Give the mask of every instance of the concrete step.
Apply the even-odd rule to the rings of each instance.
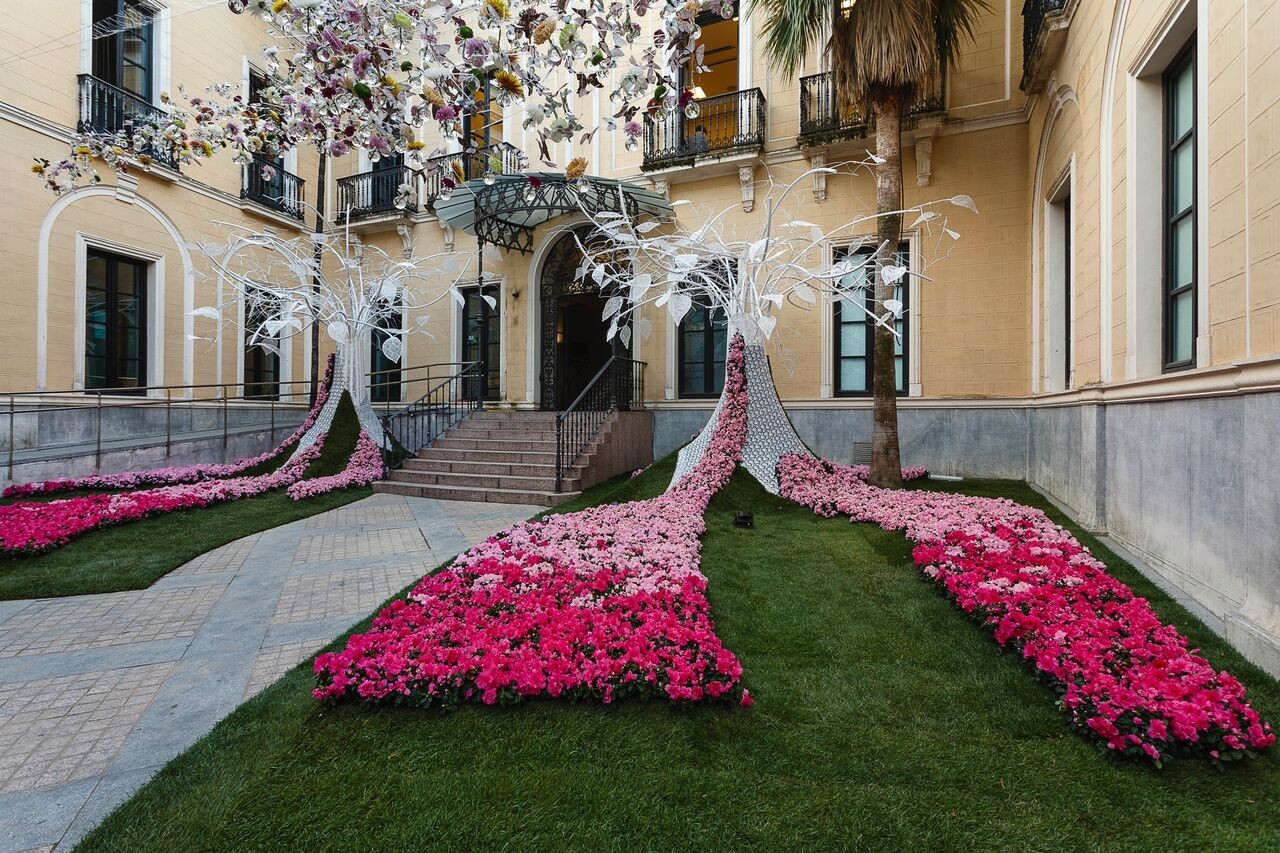
[[[393,472],[388,477],[389,481],[466,488],[476,488],[514,490],[533,492],[555,492],[555,482],[554,469],[549,476],[516,476],[495,474],[456,473],[401,469]],[[562,481],[561,491],[580,491],[580,477],[566,478]]]
[[[454,438],[454,432],[449,432],[432,444],[432,449],[450,449],[470,451],[513,451],[531,453],[549,453],[554,456],[556,449],[556,442],[552,440],[487,439]]]
[[[483,410],[473,414],[469,420],[499,422],[507,424],[532,425],[545,426],[549,423],[553,425],[558,416],[558,412],[548,411],[503,411]]]
[[[555,431],[555,418],[546,419],[528,420],[513,418],[486,418],[479,415],[474,415],[459,424],[457,428],[469,428],[514,431]]]
[[[416,454],[418,459],[447,462],[471,462],[555,465],[556,455],[553,448],[548,452],[512,450],[480,450],[445,447],[429,447]]]
[[[484,488],[468,488],[394,481],[376,481],[373,486],[375,492],[441,500],[503,503],[547,507],[560,505],[577,497],[581,493],[573,492],[556,493]]]
[[[506,440],[529,441],[545,441],[554,442],[556,438],[555,430],[546,430],[494,428],[486,428],[497,423],[493,422],[470,423],[464,422],[447,433],[449,437],[473,440]]]
[[[439,473],[446,473],[527,477],[555,477],[555,466],[553,462],[541,464],[523,464],[511,462],[491,462],[467,460],[463,461],[453,461],[446,459],[424,458],[414,458],[404,461],[403,470]],[[572,476],[578,476],[584,465],[574,465],[568,473]]]

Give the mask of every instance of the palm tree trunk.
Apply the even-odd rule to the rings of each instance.
[[[888,90],[874,99],[876,155],[882,160],[875,169],[878,222],[878,246],[874,278],[875,310],[884,322],[875,324],[873,338],[873,419],[872,450],[869,483],[884,488],[898,488],[902,485],[896,398],[895,340],[892,330],[893,319],[883,307],[885,300],[894,299],[896,285],[886,282],[879,272],[882,266],[895,263],[902,230],[901,214],[885,215],[902,209],[903,187],[901,151],[901,114],[903,95],[902,90]]]

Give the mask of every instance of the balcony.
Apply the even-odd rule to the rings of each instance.
[[[243,167],[241,198],[251,201],[295,219],[302,220],[304,215],[304,193],[305,181],[296,175],[285,170],[277,163],[261,158],[255,158],[254,162]],[[270,175],[264,174],[264,169],[270,170]]]
[[[1020,88],[1030,95],[1043,89],[1065,45],[1068,31],[1078,0],[1026,0],[1022,10],[1024,22],[1023,33],[1023,73]]]
[[[338,221],[344,221],[348,211],[353,222],[388,216],[401,216],[430,211],[439,193],[446,170],[452,169],[451,161],[458,161],[465,181],[479,179],[490,166],[498,166],[493,170],[505,173],[517,172],[521,169],[518,151],[506,142],[468,152],[441,156],[429,159],[420,177],[412,167],[400,165],[375,169],[338,179]],[[412,188],[404,208],[398,208],[395,203],[401,187],[406,184]]]
[[[129,92],[89,74],[82,74],[78,76],[80,94],[80,118],[77,129],[79,133],[114,134],[147,124],[161,125],[164,121],[164,111]],[[139,151],[150,157],[157,163],[172,169],[178,169],[177,163],[170,152],[151,146],[146,146]]]
[[[691,119],[681,111],[669,113],[657,112],[645,114],[645,133],[642,169],[648,171],[693,165],[702,158],[718,158],[726,155],[758,152],[765,144],[765,100],[759,88],[696,100],[700,114]]]
[[[839,97],[834,77],[831,71],[802,77],[800,81],[800,123],[799,144],[809,147],[868,136],[873,126],[872,118],[859,107],[846,106]],[[945,113],[945,74],[935,88],[919,93],[916,99],[904,108],[905,124],[912,124],[927,116]]]

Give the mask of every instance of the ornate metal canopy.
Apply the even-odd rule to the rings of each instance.
[[[446,200],[437,200],[433,207],[443,223],[476,236],[483,242],[528,254],[533,248],[533,233],[537,226],[558,216],[583,211],[593,215],[606,212],[624,213],[631,216],[665,217],[672,214],[671,205],[662,195],[640,186],[623,181],[593,177],[572,181],[558,173],[533,173],[529,175],[499,175],[491,186],[482,180],[471,180],[462,185]]]

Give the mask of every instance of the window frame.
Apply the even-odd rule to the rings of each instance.
[[[246,398],[266,400],[279,400],[281,390],[282,360],[280,352],[271,352],[251,341],[260,322],[265,322],[265,316],[256,316],[250,300],[242,299],[243,330],[242,335],[242,348],[241,393]],[[280,337],[270,338],[259,336],[260,340],[274,341],[278,347],[283,343]]]
[[[871,397],[874,393],[874,324],[869,316],[864,316],[863,323],[867,327],[866,372],[866,390],[844,390],[841,386],[841,328],[842,298],[832,298],[832,342],[831,361],[832,367],[831,386],[833,397],[858,398]],[[908,272],[898,284],[903,310],[899,321],[902,325],[901,349],[902,367],[901,383],[897,383],[896,397],[910,397],[911,379],[910,368],[911,364],[910,355],[911,334],[909,316],[912,307],[911,292],[911,249],[909,240],[904,238],[899,241],[897,256],[899,265],[906,267]],[[850,254],[862,254],[870,256],[875,250],[869,246],[855,249],[850,245],[836,246],[833,253],[833,262],[837,262]]]
[[[142,66],[126,59],[124,46],[125,32],[123,28],[107,37],[93,37],[93,30],[99,22],[96,12],[97,2],[90,3],[90,68],[93,75],[104,82],[149,103],[153,103],[157,84],[157,45],[159,16],[155,7],[144,0],[114,0],[115,11],[111,16],[123,16],[129,8],[136,8],[146,19],[140,30],[140,37],[144,44],[146,64]],[[140,92],[130,89],[125,85],[124,71],[126,64],[145,70],[146,92]],[[112,47],[111,79],[98,73],[104,69],[97,60],[96,47],[110,40]]]
[[[477,349],[481,357],[480,362],[484,368],[484,378],[481,400],[485,402],[501,400],[501,351],[502,341],[501,318],[501,285],[495,281],[458,288],[464,298],[458,312],[459,322],[459,361],[467,363],[467,325],[470,318],[470,309],[473,304],[479,304],[484,321],[477,326],[481,340],[477,341]],[[487,351],[497,345],[497,363],[490,363]],[[492,308],[480,295],[488,295],[494,298],[497,304]]]
[[[687,333],[684,328],[688,315],[676,326],[677,342],[677,391],[679,399],[716,399],[722,394],[724,378],[722,374],[720,382],[721,390],[715,391],[716,348],[715,344],[717,313],[727,336],[727,318],[722,310],[710,306],[696,305],[691,308],[689,314],[698,311],[704,316],[702,365],[704,378],[702,391],[691,391],[687,389],[685,374]],[[721,362],[721,370],[724,371],[724,362]]]
[[[377,380],[371,382],[370,399],[372,403],[403,403],[404,363],[403,352],[399,362],[391,362],[381,350],[382,343],[393,333],[402,334],[404,325],[404,307],[400,299],[396,299],[395,314],[379,317],[374,323],[369,335],[371,373],[385,371]]]
[[[148,385],[149,309],[149,286],[151,261],[91,245],[87,249],[85,278],[81,285],[85,296],[85,319],[81,329],[85,344],[83,362],[85,391],[94,393],[143,394]],[[137,386],[124,386],[120,384],[119,365],[112,355],[116,348],[117,328],[109,319],[118,314],[119,294],[119,265],[122,263],[138,268],[139,276],[135,282],[136,296],[138,303]],[[89,282],[87,268],[95,256],[106,260],[104,288],[106,321],[104,325],[103,345],[107,352],[105,366],[104,385],[98,386],[91,385],[91,372],[89,368],[89,336],[90,314],[88,303]]]
[[[1197,77],[1196,37],[1194,33],[1161,75],[1163,115],[1162,120],[1162,203],[1161,332],[1161,363],[1163,372],[1174,372],[1194,368],[1197,363],[1198,308],[1199,292],[1199,177],[1198,173],[1199,141],[1198,111],[1200,94]],[[1173,361],[1173,346],[1176,330],[1171,324],[1171,308],[1176,297],[1190,291],[1190,351],[1186,359]],[[1179,213],[1173,210],[1175,186],[1174,151],[1190,142],[1192,164],[1189,206]],[[1172,278],[1174,267],[1173,261],[1177,248],[1173,238],[1176,227],[1183,219],[1189,219],[1191,226],[1190,282],[1175,288]],[[1174,78],[1188,71],[1191,85],[1191,119],[1189,131],[1174,139]]]

